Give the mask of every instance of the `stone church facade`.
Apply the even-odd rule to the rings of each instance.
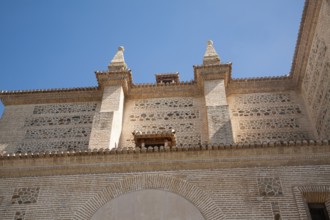
[[[120,47],[105,71],[96,72],[98,86],[85,88],[20,91],[1,91],[0,98],[6,108],[0,122],[0,219],[8,220],[57,219],[134,219],[138,220],[169,219],[191,220],[296,219],[329,219],[330,205],[330,0],[306,0],[291,71],[288,76],[257,78],[233,79],[231,75],[232,63],[222,63],[211,41],[208,42],[202,64],[194,66],[194,79],[189,82],[180,82],[179,73],[157,74],[155,84],[135,84],[132,80],[132,73],[124,61],[124,48]]]

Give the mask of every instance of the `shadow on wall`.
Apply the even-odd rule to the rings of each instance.
[[[211,138],[211,143],[214,144],[233,144],[234,142],[232,128],[230,120],[226,120],[228,121],[222,121],[218,124],[220,124],[220,128],[218,128]]]
[[[0,120],[2,117],[2,115],[4,111],[4,106],[0,100]]]

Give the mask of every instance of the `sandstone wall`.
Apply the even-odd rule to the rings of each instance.
[[[84,150],[88,148],[88,144],[94,115],[99,107],[99,104],[95,102],[82,102],[80,103],[59,103],[49,104],[27,105],[12,105],[6,106],[3,116],[0,122],[0,151],[11,153],[19,152],[54,151]]]
[[[327,0],[323,0],[315,33],[313,40],[311,49],[301,87],[302,92],[311,122],[314,132],[318,139],[325,139],[330,137],[330,27],[330,2]]]
[[[307,210],[303,203],[314,198],[314,202],[324,198],[329,211],[330,205],[329,195],[330,191],[330,165],[313,166],[305,165],[303,166],[260,167],[242,168],[228,168],[209,170],[186,170],[151,172],[96,174],[55,176],[12,178],[1,178],[0,185],[0,219],[6,220],[21,219],[27,220],[68,219],[91,219],[85,216],[93,215],[90,210],[98,210],[104,204],[129,193],[149,189],[155,189],[173,193],[188,201],[200,211],[207,220],[214,219],[250,220],[248,219],[273,220],[277,213],[284,219],[296,220],[307,219]],[[114,212],[134,210],[133,207],[124,204]],[[146,203],[148,198],[144,197]],[[310,197],[314,192],[314,196]]]
[[[170,131],[174,129],[176,133],[176,140],[177,146],[184,146],[197,145],[208,141],[207,132],[207,127],[204,98],[184,97],[174,97],[170,98],[160,98],[142,99],[128,100],[125,102],[124,113],[124,118],[123,129],[121,139],[121,146],[126,147],[135,147],[134,138],[132,133],[133,131],[150,132],[150,133],[154,132],[159,133],[163,131]]]
[[[236,143],[256,143],[282,141],[314,139],[310,133],[312,132],[309,125],[307,114],[304,108],[303,101],[297,93],[293,91],[289,92],[267,93],[256,93],[232,95],[228,98],[234,139]]]

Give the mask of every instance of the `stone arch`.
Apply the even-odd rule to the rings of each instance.
[[[84,219],[89,220],[97,210],[109,201],[122,195],[129,192],[137,191],[147,189],[157,189],[171,192],[179,195],[186,199],[196,206],[206,220],[218,220],[225,219],[225,217],[220,209],[211,198],[210,196],[198,187],[182,179],[177,178],[170,176],[161,175],[157,174],[147,174],[143,175],[139,175],[127,178],[119,182],[113,183],[106,187],[99,193],[89,200],[79,209],[75,213],[73,220],[79,220]]]

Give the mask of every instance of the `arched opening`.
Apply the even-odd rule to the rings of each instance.
[[[110,201],[103,206],[92,216],[91,220],[112,220],[119,219],[142,220],[152,220],[156,219],[163,220],[205,220],[199,210],[190,202],[184,198],[174,193],[161,190],[151,189],[147,189],[124,194]]]
[[[126,178],[121,181],[112,183],[107,186],[99,193],[95,195],[76,211],[73,220],[83,220],[81,219],[89,220],[93,217],[94,219],[98,219],[96,215],[97,212],[108,203],[122,196],[133,192],[137,192],[147,190],[156,190],[171,193],[191,203],[200,213],[203,217],[202,220],[224,220],[226,219],[219,207],[214,202],[210,196],[198,187],[184,180],[172,176],[155,174],[146,174],[142,175],[137,175]],[[173,218],[177,220],[181,218]],[[126,206],[120,209],[127,208]],[[160,217],[155,219],[161,219]]]

